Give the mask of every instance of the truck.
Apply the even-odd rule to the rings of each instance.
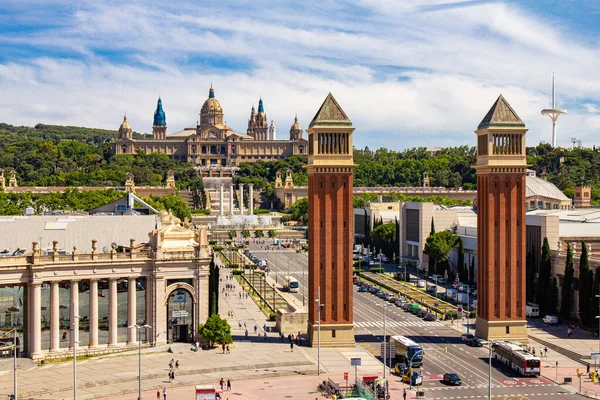
[[[449,288],[446,292],[446,297],[447,299],[451,299],[455,301],[456,301],[456,295],[458,291],[454,289]]]
[[[534,303],[528,302],[526,304],[526,317],[538,317],[540,316],[539,305]]]
[[[468,297],[467,293],[462,292],[458,292],[454,298],[458,304],[468,304]]]
[[[409,367],[421,367],[423,364],[424,353],[422,348],[419,344],[404,336],[391,336],[390,340],[393,348],[395,349],[395,357],[402,363],[409,365]]]

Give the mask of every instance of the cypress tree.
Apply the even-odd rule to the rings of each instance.
[[[539,305],[541,310],[546,312],[549,310],[547,299],[550,294],[551,270],[551,255],[550,248],[547,237],[545,237],[543,242],[541,258],[538,277],[537,293],[536,300]]]
[[[435,233],[434,218],[432,217],[431,221],[431,225],[430,236],[434,235]]]
[[[584,241],[581,242],[582,248],[579,264],[579,281],[578,283],[579,315],[584,324],[587,324],[589,320],[588,313],[589,309],[585,306],[589,300],[590,294],[587,290],[588,286],[587,281],[589,268],[588,259],[587,248]]]
[[[468,280],[468,276],[467,269],[465,265],[464,254],[464,244],[462,238],[458,237],[458,248],[457,267],[459,274],[459,278],[461,282],[465,282],[465,284]]]
[[[563,319],[567,319],[570,317],[572,304],[573,292],[574,267],[573,264],[573,253],[570,247],[570,243],[567,243],[567,252],[563,282],[561,290],[561,301],[560,314]]]
[[[470,257],[469,274],[469,284],[471,285],[475,284],[476,280],[475,274],[474,263],[474,257],[472,256]]]
[[[219,270],[216,265],[214,261],[214,255],[213,253],[209,269],[209,311],[211,316],[217,314],[218,314],[219,282]]]
[[[370,220],[368,216],[366,208],[365,211],[365,244],[367,247],[371,245],[371,225]]]
[[[586,284],[586,301],[584,304],[580,304],[580,308],[584,307],[587,311],[586,315],[587,321],[586,325],[591,326],[596,326],[596,321],[595,317],[597,314],[597,309],[592,308],[594,303],[593,300],[595,299],[594,286],[594,274],[592,270],[588,268],[587,279],[585,280]]]
[[[553,276],[552,283],[552,287],[549,293],[548,300],[549,298],[548,307],[548,312],[554,315],[557,311],[558,305],[559,291],[558,287],[557,278]]]

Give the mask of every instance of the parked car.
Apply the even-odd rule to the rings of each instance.
[[[474,335],[469,333],[465,333],[460,336],[461,341],[466,342],[467,342],[471,339],[474,338]]]
[[[387,301],[391,303],[395,304],[395,303],[397,299],[398,298],[393,295],[389,296],[391,297],[388,297]]]
[[[459,386],[463,383],[462,382],[458,375],[454,373],[445,373],[443,377],[443,382],[446,384],[455,386]]]
[[[380,298],[385,299],[388,295],[388,293],[382,290],[380,290],[377,292],[377,296]]]
[[[384,298],[386,301],[391,302],[392,302],[394,298],[395,300],[395,296],[393,294],[389,293],[387,293],[387,294]]]
[[[405,301],[401,299],[396,298],[396,300],[394,302],[395,305],[399,307],[402,307],[405,303],[406,305],[406,301]]]
[[[479,339],[474,337],[470,339],[465,343],[469,346],[472,347],[482,347],[483,345],[479,340]]]
[[[418,280],[417,283],[417,287],[420,288],[425,288],[426,286],[425,280]]]
[[[547,324],[551,325],[558,324],[558,317],[555,315],[547,315],[543,317],[542,321]]]
[[[375,293],[379,291],[379,288],[375,287],[377,286],[371,285],[368,287],[368,291],[371,293]]]
[[[363,286],[361,286],[358,288],[358,292],[367,292],[367,288]]]

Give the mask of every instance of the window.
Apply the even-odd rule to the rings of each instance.
[[[510,326],[506,326],[506,334],[509,335],[510,333]]]
[[[335,338],[336,336],[336,330],[332,330],[332,338]]]
[[[546,207],[544,207],[548,210],[551,209],[551,205],[548,201],[546,204]]]
[[[537,204],[538,209],[543,209],[543,201],[538,201]]]

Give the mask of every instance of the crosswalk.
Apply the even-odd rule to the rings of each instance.
[[[252,250],[252,253],[256,254],[261,253],[295,253],[298,251],[295,249],[290,248],[288,249],[282,249],[270,250],[266,250],[258,249]]]
[[[297,270],[292,270],[288,271],[284,270],[285,271],[270,271],[269,274],[280,275],[300,275],[307,274],[307,271]]]
[[[444,326],[442,322],[438,321],[430,321],[418,320],[414,321],[410,320],[403,321],[386,321],[386,327],[423,327],[440,326]],[[372,327],[383,327],[383,321],[363,321],[359,322],[354,322],[355,327],[361,327],[365,328]]]

